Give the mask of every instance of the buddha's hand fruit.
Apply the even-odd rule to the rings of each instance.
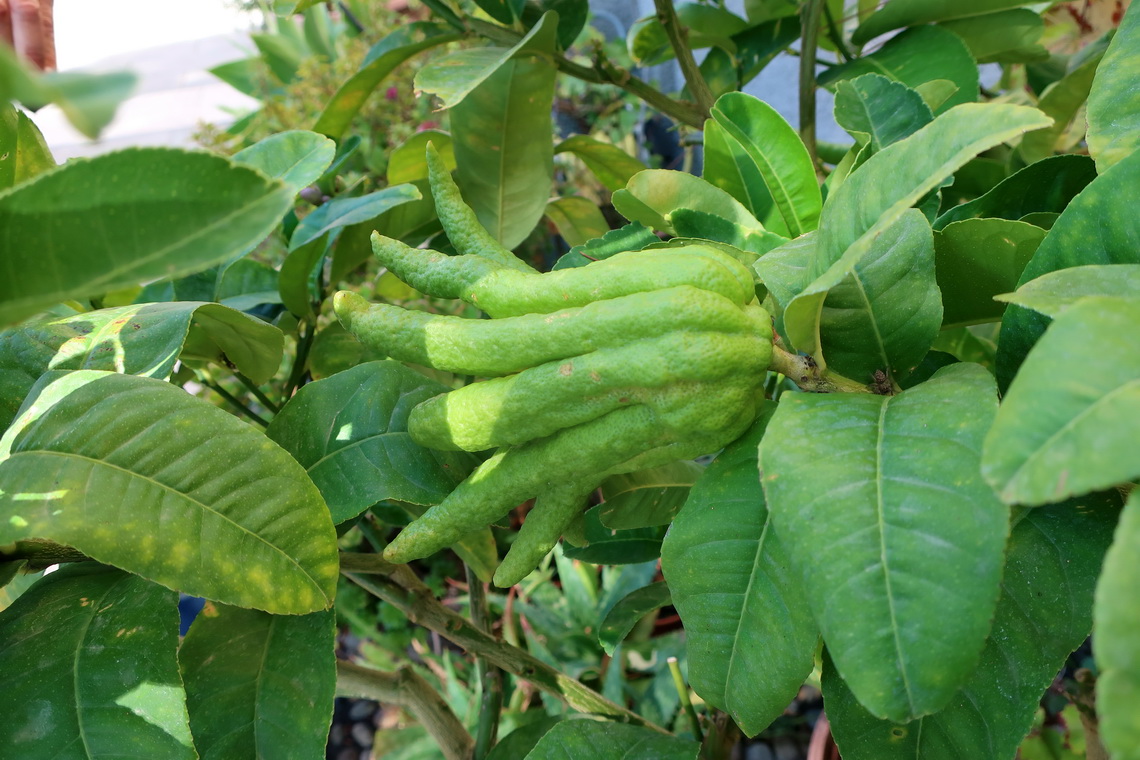
[[[713,452],[739,436],[753,422],[773,349],[770,316],[755,303],[753,279],[741,263],[711,246],[697,245],[624,253],[582,267],[541,274],[522,263],[480,227],[433,150],[429,148],[430,179],[440,218],[459,256],[412,248],[374,233],[373,250],[384,265],[411,286],[433,296],[458,298],[484,309],[494,319],[484,320],[435,315],[369,302],[350,292],[338,293],[333,304],[340,321],[363,343],[396,359],[444,370],[492,378],[424,401],[410,414],[409,433],[418,443],[435,449],[497,450],[441,503],[410,524],[384,552],[393,563],[424,557],[493,522],[527,499],[536,498],[535,506],[495,576],[496,585],[509,586],[528,575],[579,513],[588,494],[607,476]]]

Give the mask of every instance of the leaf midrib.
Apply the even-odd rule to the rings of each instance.
[[[13,460],[23,455],[43,455],[77,459],[121,472],[132,478],[137,478],[175,495],[194,505],[199,506],[202,510],[216,515],[262,543],[274,552],[284,557],[300,571],[313,585],[322,597],[328,599],[318,582],[298,561],[282,548],[271,543],[262,536],[237,522],[230,517],[189,495],[151,478],[103,460],[74,453],[40,449],[33,451],[23,451],[11,456]]]

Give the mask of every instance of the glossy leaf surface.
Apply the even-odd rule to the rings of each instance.
[[[301,616],[271,615],[263,612],[208,604],[193,622],[177,655],[185,683],[190,725],[202,760],[226,760],[239,757],[254,760],[306,760],[322,755],[327,741],[336,681],[335,649],[335,615],[330,610]]]
[[[202,349],[210,343],[241,372],[261,383],[274,374],[280,365],[283,339],[280,330],[251,316],[217,304],[184,301],[109,308],[67,317],[37,320],[0,332],[0,427],[10,423],[37,378],[51,370],[94,369],[166,379],[182,351],[196,319],[203,338],[194,342]]]
[[[671,604],[670,590],[665,582],[656,582],[636,590],[625,596],[613,606],[605,616],[598,631],[599,641],[606,653],[612,656],[616,648],[625,638],[639,621],[649,613]]]
[[[1054,319],[1070,307],[1085,298],[1092,296],[1110,296],[1133,299],[1140,297],[1140,265],[1134,264],[1096,265],[1072,267],[1047,274],[1025,284],[1014,293],[1007,293],[997,296],[998,300],[1028,308]]]
[[[322,135],[302,130],[291,130],[272,135],[234,154],[233,161],[258,169],[271,178],[280,180],[296,192],[316,181],[332,163],[336,150],[335,142]]]
[[[910,135],[933,120],[933,114],[918,92],[895,80],[876,74],[866,74],[850,80],[841,81],[836,87],[835,116],[838,123],[853,136],[870,142],[873,150],[877,151]]]
[[[660,556],[661,546],[665,531],[663,527],[652,527],[624,530],[614,530],[607,527],[600,520],[600,507],[594,507],[585,513],[585,524],[584,529],[587,545],[580,547],[570,546],[563,544],[563,551],[567,558],[595,564],[634,564],[654,560]]]
[[[62,568],[38,581],[0,615],[0,742],[9,756],[26,760],[116,760],[124,758],[196,759],[186,712],[185,695],[175,659],[178,625],[177,594],[136,576],[92,563],[80,563]]]
[[[557,144],[554,154],[569,153],[579,158],[608,190],[615,191],[625,187],[631,177],[635,174],[648,168],[643,163],[616,146],[585,135],[575,135]]]
[[[0,264],[0,324],[11,323],[54,303],[73,297],[86,297],[134,285],[144,280],[188,274],[243,253],[261,240],[275,227],[292,202],[292,192],[280,182],[270,181],[260,173],[206,153],[161,148],[129,149],[67,164],[0,196],[0,229],[6,231]]]
[[[1102,173],[1140,148],[1140,90],[1135,85],[1140,76],[1140,10],[1129,6],[1097,70],[1088,99],[1088,130],[1087,139],[1089,151],[1096,161],[1098,170]]]
[[[16,420],[0,442],[0,544],[35,536],[69,545],[92,557],[179,590],[240,605],[293,614],[321,609],[331,604],[337,572],[335,536],[326,506],[302,468],[285,452],[258,431],[221,410],[157,379],[86,370],[42,377]]]
[[[1119,760],[1135,760],[1140,757],[1140,648],[1136,634],[1140,626],[1140,608],[1136,604],[1136,594],[1140,584],[1140,574],[1135,560],[1140,552],[1140,494],[1134,491],[1125,507],[1115,533],[1114,541],[1105,558],[1104,568],[1096,588],[1095,619],[1095,652],[1098,669],[1097,692],[1097,707],[1102,737],[1113,757]]]
[[[1024,63],[1048,59],[1049,51],[1039,43],[1045,29],[1045,23],[1039,14],[1030,9],[1015,8],[1002,11],[943,22],[939,25],[963,38],[975,59],[980,63]]]
[[[1067,205],[1023,272],[1019,285],[1051,272],[1081,265],[1140,264],[1140,214],[1135,213],[1132,194],[1121,189],[1140,187],[1140,151],[1114,165],[1090,184]],[[1012,305],[1005,313],[1000,334],[997,370],[999,386],[1008,387],[1023,359],[1048,326],[1049,318]]]
[[[902,722],[943,709],[974,668],[989,631],[1001,574],[1009,514],[979,474],[980,446],[997,407],[992,376],[976,365],[957,364],[942,369],[926,382],[893,397],[843,394],[784,394],[761,446],[760,459],[764,488],[776,531],[802,576],[815,617],[840,673],[871,714]]]
[[[1044,238],[1047,231],[1025,222],[1000,219],[968,219],[948,225],[933,236],[937,277],[944,305],[943,325],[948,327],[1000,320],[1005,308],[1004,304],[994,301],[994,296],[1006,292],[1015,287],[1024,269]]]
[[[740,202],[723,190],[702,179],[683,172],[667,170],[646,170],[633,176],[625,188],[614,193],[612,199],[615,208],[627,218],[651,228],[672,234],[676,233],[670,221],[672,213],[680,209],[701,211],[726,220],[750,232],[763,233],[763,227]]]
[[[838,675],[829,657],[824,666],[823,684],[825,704],[833,732],[845,760],[960,760],[967,757],[1012,760],[1032,723],[1042,695],[1064,665],[1068,655],[1085,641],[1092,623],[1093,588],[1115,523],[1120,499],[1093,497],[1029,511],[1012,529],[993,627],[975,671],[943,710],[903,726],[875,718],[862,707]]]
[[[728,137],[736,141],[756,168],[744,170],[759,173],[791,236],[796,237],[817,227],[822,203],[819,186],[811,160],[798,134],[772,107],[750,95],[734,92],[719,97],[712,110],[712,116]]]
[[[1135,421],[1140,418],[1140,353],[1137,349],[1136,327],[1140,324],[1140,301],[1105,297],[1086,298],[1065,311],[1048,329],[1026,359],[1008,391],[986,442],[982,470],[987,480],[1007,503],[1035,506],[1114,486],[1140,477],[1140,452],[1135,445]]]
[[[756,735],[784,711],[813,667],[818,632],[798,573],[784,545],[773,528],[760,483],[757,448],[775,406],[771,406],[751,430],[721,453],[694,488],[662,546],[662,568],[686,630],[690,683],[704,701],[728,712],[747,735]]]
[[[603,481],[601,487],[603,502],[599,509],[599,518],[603,525],[616,530],[668,525],[684,503],[692,486],[703,473],[704,468],[690,461],[679,461],[660,467],[612,476]]]
[[[320,490],[336,524],[356,516],[377,502],[389,499],[423,505],[437,504],[467,476],[477,462],[469,453],[430,450],[413,442],[407,431],[407,418],[414,406],[449,389],[396,362],[384,361],[362,364],[301,388],[274,419],[265,434],[294,456]]]
[[[389,187],[357,197],[339,198],[325,203],[307,215],[297,227],[290,239],[290,250],[293,251],[336,229],[368,221],[395,207],[421,198],[419,190],[412,184],[403,184]]]
[[[852,43],[862,45],[879,35],[899,28],[968,17],[1032,4],[1026,0],[892,0],[864,20],[852,35]]]
[[[625,760],[696,760],[700,748],[699,744],[670,736],[642,727],[618,723],[587,720],[563,720],[548,731],[526,756],[525,760],[611,760],[617,756]]]

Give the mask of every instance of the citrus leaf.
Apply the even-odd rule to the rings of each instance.
[[[322,498],[305,473],[288,454],[256,430],[223,411],[157,379],[80,369],[65,374],[48,373],[37,383],[16,420],[0,441],[0,544],[28,538],[45,538],[73,547],[94,558],[187,593],[292,615],[330,606],[337,575],[335,534]]]
[[[555,154],[569,153],[580,159],[607,189],[612,192],[625,187],[631,177],[647,168],[645,164],[616,146],[585,135],[574,135],[555,146]]]
[[[424,130],[415,134],[391,152],[388,158],[387,179],[389,185],[413,182],[429,178],[426,157],[427,143],[433,144],[448,171],[455,171],[456,165],[452,141],[450,134],[437,130]]]
[[[1031,164],[1051,156],[1061,147],[1057,142],[1063,137],[1089,95],[1095,74],[1102,55],[1094,55],[1058,81],[1051,84],[1045,89],[1038,101],[1038,108],[1054,120],[1050,127],[1028,133],[1018,147],[1019,154],[1026,163]]]
[[[1134,85],[1140,75],[1140,10],[1129,6],[1097,70],[1088,99],[1087,119],[1088,123],[1087,143],[1090,155],[1096,160],[1098,171],[1102,173],[1140,148],[1140,93]]]
[[[382,81],[399,65],[418,53],[433,47],[460,39],[460,35],[456,34],[445,24],[419,21],[402,26],[391,32],[370,49],[359,71],[342,84],[326,105],[312,130],[339,141],[348,129],[353,119]]]
[[[662,569],[686,629],[690,681],[695,691],[709,704],[727,711],[748,736],[756,735],[783,712],[813,668],[818,632],[799,579],[785,547],[773,529],[759,479],[757,447],[775,407],[770,404],[761,418],[746,434],[724,450],[708,468],[673,524],[662,548]]]
[[[149,279],[186,275],[239,255],[256,245],[274,228],[292,204],[293,192],[282,183],[269,180],[258,172],[210,154],[163,148],[138,148],[70,162],[0,195],[0,228],[6,232],[0,254],[0,324],[10,323],[67,298],[86,297],[130,286]]]
[[[202,760],[226,760],[239,757],[254,760],[306,760],[322,755],[328,738],[336,682],[335,637],[335,614],[330,611],[284,616],[208,603],[192,624],[177,656],[185,682],[190,724]]]
[[[56,163],[40,131],[28,117],[9,103],[0,103],[0,146],[4,146],[4,151],[0,156],[0,192],[21,183],[55,167]]]
[[[969,17],[1032,4],[1029,0],[892,0],[863,20],[852,36],[852,44],[862,45],[881,34],[900,28]]]
[[[578,760],[611,760],[617,756],[625,760],[696,760],[700,747],[698,743],[673,737],[642,727],[617,723],[586,720],[563,720],[549,730],[526,756],[525,760],[564,760],[569,757]]]
[[[835,113],[836,121],[857,140],[863,135],[861,142],[869,141],[873,150],[877,151],[910,135],[933,120],[933,114],[918,92],[899,82],[877,74],[866,74],[850,80],[842,81],[836,86]]]
[[[359,197],[338,198],[323,204],[305,217],[297,227],[290,239],[289,251],[293,251],[327,233],[340,228],[374,219],[383,213],[402,204],[421,199],[420,191],[413,184],[403,184],[389,187]]]
[[[1082,265],[1140,264],[1140,215],[1134,213],[1132,193],[1121,189],[1140,187],[1140,150],[1114,165],[1093,181],[1067,205],[1025,269],[1018,284],[1022,285],[1047,273]],[[1003,316],[997,359],[997,376],[1000,388],[1007,388],[1022,361],[1049,324],[1048,317],[1011,305]]]
[[[1137,760],[1140,756],[1140,654],[1136,634],[1140,621],[1135,601],[1139,580],[1135,559],[1140,551],[1140,492],[1134,491],[1125,507],[1116,530],[1114,541],[1105,558],[1103,570],[1097,584],[1094,614],[1096,635],[1095,652],[1098,669],[1097,690],[1097,710],[1102,736],[1113,757],[1119,760]]]
[[[475,457],[464,452],[435,451],[414,443],[407,431],[407,418],[414,406],[449,389],[396,362],[374,360],[301,387],[273,420],[265,434],[296,458],[320,491],[336,524],[347,521],[381,500],[396,500],[422,505],[439,504],[476,465]]]
[[[997,399],[992,377],[977,365],[957,364],[940,369],[931,379],[894,397],[849,394],[784,394],[759,450],[764,489],[776,532],[803,577],[810,604],[838,670],[870,713],[895,721],[905,721],[943,709],[975,668],[988,633],[998,595],[1009,513],[979,475],[981,442],[994,417]]]
[[[1073,267],[1049,273],[1027,283],[1013,293],[1000,294],[994,297],[999,301],[1011,303],[1030,309],[1054,319],[1084,298],[1101,295],[1135,299],[1140,296],[1140,265],[1134,264],[1096,265]]]
[[[649,613],[671,604],[671,598],[669,589],[665,582],[657,582],[635,590],[624,597],[613,606],[605,616],[598,631],[598,638],[605,652],[612,656],[616,648],[626,637],[637,623]]]
[[[680,171],[664,170],[646,170],[633,176],[625,188],[613,193],[612,201],[616,209],[628,219],[670,234],[676,233],[670,221],[671,214],[680,209],[702,211],[729,221],[748,231],[763,235],[765,229],[739,202],[726,192],[702,179]]]
[[[739,144],[762,178],[773,201],[782,216],[784,224],[793,238],[817,228],[822,201],[818,181],[810,158],[797,132],[771,107],[753,96],[733,91],[718,98],[711,111],[712,117],[730,138]]]
[[[1006,503],[1035,506],[1109,487],[1140,477],[1140,451],[1134,446],[1135,422],[1140,416],[1140,351],[1136,350],[1136,328],[1140,323],[1140,301],[1105,297],[1088,297],[1069,308],[1053,323],[1027,357],[1009,389],[985,444],[981,471]]]
[[[178,627],[177,594],[138,577],[93,563],[77,563],[41,578],[0,615],[0,709],[5,718],[0,722],[0,744],[20,760],[108,760],[126,757],[146,757],[191,760],[196,758],[188,723],[184,692],[175,661]]]
[[[608,477],[601,485],[603,502],[599,510],[599,517],[602,524],[616,530],[668,525],[687,498],[690,489],[705,469],[691,461],[679,461],[664,466]]]
[[[234,154],[232,159],[236,162],[258,169],[271,178],[280,180],[296,192],[319,179],[332,162],[336,151],[335,143],[323,135],[302,130],[292,130],[272,135]]]
[[[36,380],[50,370],[94,369],[167,379],[188,340],[192,324],[197,323],[203,336],[193,341],[191,354],[197,358],[210,358],[206,349],[211,346],[216,357],[224,356],[239,370],[260,384],[277,372],[283,351],[283,336],[278,329],[258,319],[217,304],[182,302],[143,304],[92,311],[68,317],[35,320],[0,332],[0,428],[10,423]]]
[[[865,710],[837,674],[830,657],[826,658],[823,674],[823,693],[832,731],[845,760],[960,760],[967,758],[1014,760],[1021,742],[1032,725],[1041,697],[1069,656],[1087,638],[1092,624],[1093,589],[1119,508],[1119,497],[1100,496],[1030,511],[1012,528],[993,627],[975,671],[943,710],[905,725],[877,719]]]
[[[561,237],[571,246],[583,245],[590,240],[602,237],[611,229],[595,202],[579,196],[569,196],[554,199],[548,202],[544,214],[554,225]]]

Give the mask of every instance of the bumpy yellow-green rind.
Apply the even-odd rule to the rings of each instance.
[[[508,588],[523,580],[554,547],[563,533],[578,516],[589,494],[596,487],[591,479],[585,483],[578,482],[552,486],[537,494],[534,506],[527,516],[511,547],[494,574],[493,581],[499,588]]]
[[[479,256],[516,271],[528,273],[537,272],[499,243],[479,222],[475,213],[464,201],[460,191],[434,145],[429,142],[426,151],[429,182],[437,214],[450,242],[460,254]]]
[[[762,382],[770,354],[771,339],[752,334],[727,334],[678,330],[659,336],[637,340],[571,358],[549,362],[511,376],[474,384],[430,399],[415,407],[409,419],[409,431],[416,442],[432,448],[477,451],[505,445],[516,445],[586,421],[623,406],[645,404],[657,409],[662,399],[675,406],[676,390],[665,393],[666,386],[691,385],[698,399],[709,397],[723,388],[725,379],[745,386]]]
[[[499,451],[483,463],[442,502],[431,508],[403,530],[384,552],[385,559],[398,563],[424,557],[453,544],[465,535],[498,520],[511,509],[551,485],[587,481],[616,464],[630,459],[653,444],[658,437],[658,426],[653,411],[643,406],[620,409],[581,425],[561,431],[555,435]]]
[[[681,329],[760,335],[771,341],[770,318],[758,307],[738,307],[719,295],[687,285],[649,293],[638,293],[549,314],[532,314],[493,320],[469,319],[411,311],[385,304],[371,304],[356,294],[341,291],[334,299],[334,309],[343,325],[368,347],[397,359],[443,370],[486,377],[498,377],[554,361],[630,343],[632,335],[641,338],[657,336]]]
[[[536,313],[549,313],[640,292],[655,291],[685,285],[720,294],[738,306],[748,303],[756,297],[750,274],[738,261],[708,246],[696,245],[677,248],[622,253],[586,266],[538,274],[522,273],[476,255],[447,256],[437,251],[414,249],[396,240],[373,233],[372,248],[379,261],[400,279],[417,290],[440,297],[457,298],[480,308],[493,317],[505,317]]]

